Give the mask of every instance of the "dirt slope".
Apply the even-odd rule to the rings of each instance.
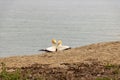
[[[66,51],[62,51],[50,53],[45,53],[36,55],[26,56],[17,56],[13,57],[3,58],[0,59],[0,63],[2,62],[6,63],[7,67],[16,67],[29,66],[33,64],[51,64],[51,67],[58,66],[59,66],[63,67],[59,64],[64,63],[69,63],[80,62],[84,62],[86,60],[91,59],[95,59],[102,62],[107,62],[116,64],[120,64],[120,41],[115,41],[117,42],[105,42],[94,44],[89,45],[81,47],[71,49]]]

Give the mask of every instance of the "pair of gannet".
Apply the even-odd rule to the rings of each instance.
[[[53,52],[55,52],[65,50],[71,49],[71,47],[67,46],[63,46],[62,44],[62,40],[58,40],[58,43],[55,39],[51,39],[53,40],[50,42],[52,42],[52,46],[45,49],[41,49],[40,51]]]

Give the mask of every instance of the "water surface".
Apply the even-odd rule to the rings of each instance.
[[[0,0],[0,57],[12,56],[21,55],[26,55],[39,53],[38,50],[42,48],[47,48],[45,47],[51,46],[50,40],[53,38],[59,39],[63,40],[63,44],[68,45],[72,47],[77,47],[90,44],[93,43],[106,41],[116,41],[120,40],[120,0],[68,0]]]

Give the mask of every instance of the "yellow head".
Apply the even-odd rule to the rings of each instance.
[[[51,43],[52,41],[52,44],[56,44],[57,43],[55,39],[52,39]]]
[[[62,45],[62,40],[59,40],[58,43],[58,45]]]

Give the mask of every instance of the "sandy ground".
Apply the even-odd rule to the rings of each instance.
[[[50,64],[52,68],[53,67],[57,67],[55,66],[63,67],[63,66],[59,64],[65,63],[69,63],[84,62],[87,60],[88,61],[90,59],[97,60],[104,63],[108,62],[114,64],[120,64],[120,41],[115,41],[113,42],[105,42],[93,44],[89,45],[76,48],[70,49],[70,50],[55,52],[51,53],[47,53],[39,54],[38,52],[38,55],[24,56],[17,56],[4,58],[0,58],[0,63],[3,62],[5,63],[7,67],[22,67],[29,66],[33,64]]]

